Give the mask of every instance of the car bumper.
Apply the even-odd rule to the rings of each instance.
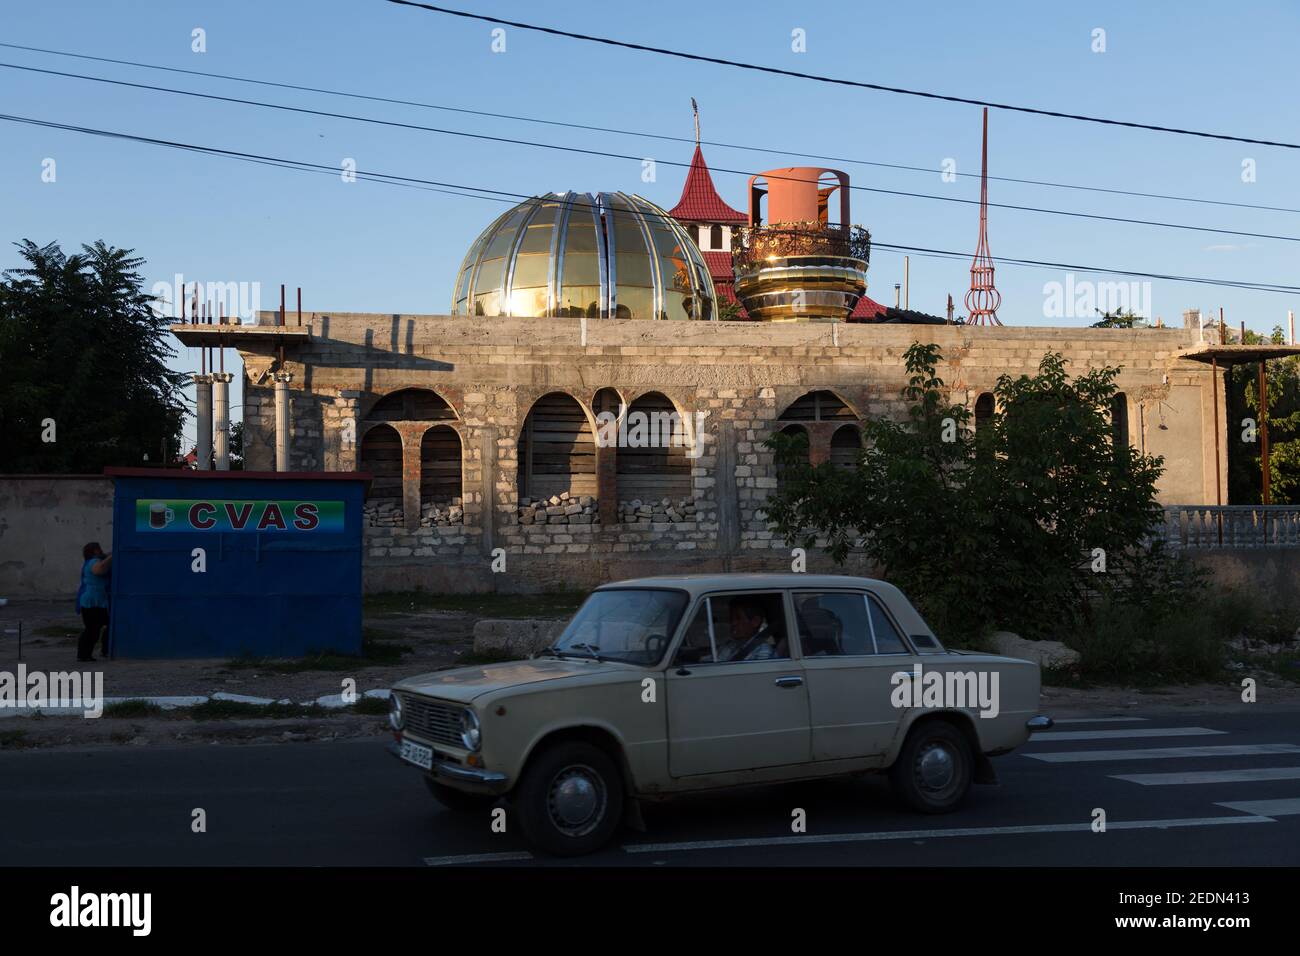
[[[432,767],[424,772],[437,781],[467,792],[471,792],[498,795],[505,793],[509,788],[509,777],[502,773],[455,764],[445,759],[437,759],[436,752]],[[393,743],[386,749],[404,765],[418,770],[422,768],[402,758],[400,745]]]

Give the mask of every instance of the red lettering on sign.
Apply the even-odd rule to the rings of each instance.
[[[316,505],[312,503],[299,503],[294,510],[295,517],[294,526],[300,530],[313,530],[318,524],[318,510]]]
[[[287,525],[280,508],[275,502],[269,502],[258,524],[258,530],[263,530],[273,525],[275,527],[280,530],[287,530]]]
[[[252,503],[245,503],[241,510],[237,511],[231,502],[226,502],[224,506],[228,518],[234,530],[242,530],[247,523],[251,514],[253,507]]]
[[[202,530],[212,528],[217,520],[212,516],[217,510],[215,506],[207,502],[197,502],[189,509],[189,521],[192,527]],[[201,517],[200,512],[207,512],[207,517]]]

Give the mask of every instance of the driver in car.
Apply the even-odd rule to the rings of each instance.
[[[776,656],[776,637],[766,620],[763,610],[755,601],[736,600],[732,604],[730,610],[730,639],[717,647],[717,661],[722,662],[771,659]]]

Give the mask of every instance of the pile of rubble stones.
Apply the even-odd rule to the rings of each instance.
[[[569,492],[563,492],[541,500],[523,496],[519,499],[518,520],[521,525],[546,524],[599,524],[597,501],[593,495],[573,495]]]

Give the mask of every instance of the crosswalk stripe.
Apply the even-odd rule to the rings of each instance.
[[[1107,717],[1095,718],[1088,717],[1084,718],[1065,718],[1053,720],[1055,725],[1078,724],[1109,723],[1132,722],[1145,722],[1148,718],[1134,717]]]
[[[1040,744],[1061,741],[1097,740],[1208,735],[1217,735],[1227,733],[1223,731],[1197,727],[1170,727],[1168,728],[1137,728],[1114,730],[1103,730],[1048,732],[1035,733],[1028,743]]]
[[[1209,771],[1140,774],[1126,775],[1112,775],[1112,779],[1122,780],[1146,786],[1207,784],[1285,780],[1300,779],[1300,766]]]
[[[437,857],[427,857],[422,861],[428,866],[462,865],[467,864],[529,860],[533,859],[533,855],[525,851],[519,852],[508,852],[473,854]]]
[[[1074,762],[1213,757],[1300,753],[1300,745],[1278,744],[1235,745],[1133,749],[1127,750],[1089,750],[1023,754],[1026,758],[1049,762]]]
[[[1300,798],[1232,802],[1223,802],[1216,805],[1259,816],[1272,817],[1288,815],[1300,815]]]
[[[1091,833],[1091,821],[1076,821],[1071,823],[965,828],[942,828],[918,830],[820,834],[758,838],[740,838],[672,843],[626,844],[621,848],[628,853],[647,853],[691,850],[887,841],[1071,832]],[[1168,829],[1192,827],[1277,822],[1268,817],[1248,815],[1155,820],[1107,821],[1106,830]]]

